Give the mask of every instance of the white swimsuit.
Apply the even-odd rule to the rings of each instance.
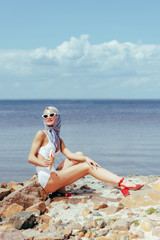
[[[36,171],[38,175],[38,181],[44,189],[50,177],[50,173],[56,171],[55,166],[54,168],[54,164],[53,163],[51,170],[49,170],[49,167],[44,167],[38,166],[36,167]],[[54,149],[53,150],[55,153],[55,157],[56,157],[60,154],[60,150],[59,149],[56,153],[55,151],[56,151],[54,144],[50,141],[48,134],[44,131],[48,138],[48,142],[49,141],[46,145],[41,147],[38,152],[40,154],[46,159],[48,158],[50,151],[50,150]]]

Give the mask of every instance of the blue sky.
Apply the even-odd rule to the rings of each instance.
[[[160,17],[159,13],[160,5],[160,0],[147,1],[141,0],[95,0],[31,0],[0,0],[0,99],[15,99],[64,98],[68,99],[95,98],[118,98],[122,99],[129,98],[135,99],[160,98],[160,33],[159,29]]]

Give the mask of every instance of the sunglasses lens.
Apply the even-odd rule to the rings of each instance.
[[[43,118],[47,118],[49,116],[47,115],[43,115]]]
[[[53,113],[49,115],[51,116],[49,117],[54,117],[55,115],[55,113]]]

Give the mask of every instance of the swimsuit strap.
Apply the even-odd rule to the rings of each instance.
[[[43,131],[46,135],[49,141],[50,141],[49,136],[46,130],[43,130]]]

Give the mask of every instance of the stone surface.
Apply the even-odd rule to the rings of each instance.
[[[153,228],[152,231],[152,235],[156,237],[160,237],[160,226]]]
[[[134,209],[140,207],[144,207],[152,205],[159,205],[160,203],[160,192],[158,192],[154,190],[150,190],[146,189],[147,190],[140,190],[133,193],[122,200],[122,204],[126,207],[130,209]]]
[[[0,232],[0,239],[3,240],[25,240],[25,239],[22,234],[21,231],[15,230],[16,229],[12,230],[7,230],[9,229],[1,231]]]
[[[94,205],[94,210],[99,210],[100,209],[107,208],[109,206],[105,203],[99,203],[95,202]]]
[[[9,192],[5,194],[9,194],[8,196],[3,199],[0,203],[0,207],[4,206],[5,205],[9,205],[13,203],[17,203],[19,205],[23,206],[24,210],[25,209],[40,201],[41,201],[40,191],[41,189],[40,185],[38,183],[30,182],[28,183],[20,189],[10,194],[10,190],[2,189]],[[1,194],[1,189],[0,191],[0,196]]]
[[[24,230],[22,233],[23,237],[28,240],[28,238],[34,239],[32,238],[41,234],[40,233],[38,230],[32,229],[26,229],[28,230]]]
[[[154,190],[159,191],[160,191],[160,180],[158,180],[153,184],[152,185]]]
[[[145,232],[147,232],[151,231],[152,227],[152,225],[150,221],[146,218],[147,219],[144,219],[141,225],[141,230]]]
[[[12,225],[8,224],[7,224],[0,226],[0,231],[3,230],[10,229],[14,229]]]
[[[115,222],[113,226],[113,230],[120,231],[128,231],[129,229],[129,224],[127,220],[123,219],[115,221]]]
[[[84,208],[81,215],[84,217],[91,213],[91,210],[88,208]]]
[[[0,223],[0,231],[17,230],[12,228],[21,229],[20,233],[22,233],[21,237],[25,238],[25,240],[64,239],[84,240],[88,239],[93,240],[102,239],[109,240],[138,240],[142,239],[147,240],[160,240],[160,216],[160,201],[159,180],[159,176],[137,176],[133,175],[125,177],[128,179],[136,183],[146,184],[140,191],[130,191],[130,196],[124,197],[115,184],[108,184],[98,181],[89,175],[79,180],[74,184],[66,187],[73,194],[71,198],[66,198],[60,195],[55,194],[49,194],[48,199],[44,202],[41,201],[40,190],[42,189],[37,182],[37,176],[27,180],[23,183],[17,183],[14,185],[19,185],[23,187],[10,194],[0,201],[0,213],[14,206],[13,204],[17,204],[24,208],[23,210],[6,218],[6,215],[1,214]],[[24,216],[24,214],[29,214],[28,216]],[[32,212],[36,213],[36,217]]]
[[[35,204],[26,209],[26,211],[34,213],[35,212],[39,212],[37,213],[43,214],[44,213],[46,209],[46,205],[45,202],[39,202]]]
[[[13,214],[10,218],[10,224],[12,224],[14,228],[18,229],[18,230],[22,229],[26,229],[34,227],[36,223],[36,217],[32,214],[28,212],[21,212],[19,213]]]
[[[0,188],[7,188],[7,186],[8,186],[6,182],[2,182],[0,185]]]
[[[0,188],[0,200],[4,199],[3,198],[11,193],[11,190],[10,189]]]
[[[8,218],[13,214],[20,212],[23,210],[23,207],[15,203],[11,204],[10,206],[6,206],[6,204],[2,209],[1,216],[4,218]]]

